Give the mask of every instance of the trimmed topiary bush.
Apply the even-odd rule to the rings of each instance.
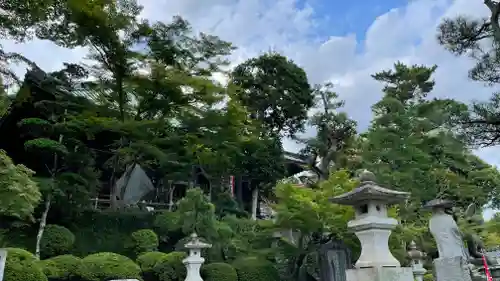
[[[146,280],[151,281],[156,279],[154,274],[153,271],[154,266],[160,262],[168,258],[168,254],[161,252],[148,252],[140,255],[137,259],[137,263],[140,267],[142,271],[142,275],[145,281]]]
[[[81,281],[96,281],[116,279],[135,279],[142,280],[140,267],[135,262],[129,258],[115,253],[104,252],[90,255],[82,259],[82,260],[76,270],[75,274]]]
[[[279,273],[278,272],[272,263],[266,260],[260,260],[256,258],[252,257],[248,257],[235,261],[233,264],[238,276],[238,281],[280,281]]]
[[[44,273],[50,281],[54,281],[69,280],[75,275],[76,271],[82,260],[76,256],[70,255],[63,255],[57,256],[52,258],[40,261],[39,263]]]
[[[150,229],[142,229],[137,231],[136,231],[131,234],[131,238],[127,247],[127,248],[131,249],[134,253],[138,255],[145,252],[149,252],[156,251],[159,245],[159,241],[158,237],[154,231]]]
[[[168,258],[168,254],[161,252],[148,252],[140,255],[137,259],[137,263],[143,271],[148,271],[152,270],[155,265],[159,262],[164,260]]]
[[[47,281],[47,278],[38,264],[38,260],[34,255],[27,251],[23,249],[15,248],[6,248],[7,252],[7,258],[5,266],[4,276],[3,281]]]
[[[160,281],[184,281],[186,274],[186,270],[185,266],[181,261],[188,256],[185,252],[172,252],[168,254],[166,258],[159,262],[153,267],[152,272],[155,280]]]
[[[238,281],[238,277],[237,273],[235,269],[232,265],[225,263],[212,263],[203,266],[201,270],[201,275],[204,281]]]
[[[75,235],[68,229],[62,226],[56,225],[46,225],[41,241],[40,249],[42,257],[48,258],[68,253],[72,248],[74,244],[75,240]]]

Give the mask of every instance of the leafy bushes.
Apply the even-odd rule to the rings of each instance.
[[[156,280],[161,281],[184,281],[186,274],[186,270],[185,266],[182,261],[187,255],[183,252],[172,252],[168,254],[167,253],[167,257],[156,264],[153,268],[152,272]]]
[[[42,238],[40,247],[41,253],[43,257],[51,257],[59,255],[68,253],[72,248],[75,242],[75,235],[68,229],[62,226],[56,225],[46,225]]]
[[[130,242],[127,248],[131,249],[136,255],[146,252],[156,251],[159,245],[159,241],[158,237],[154,231],[150,229],[142,229],[132,233]]]
[[[93,254],[84,258],[77,268],[75,274],[80,279],[83,281],[96,281],[116,279],[135,279],[142,280],[140,267],[133,261],[127,257],[114,253],[104,252],[102,253]]]
[[[179,214],[176,212],[164,211],[155,216],[153,224],[154,228],[156,232],[159,236],[162,242],[167,242],[169,235],[173,232],[180,232],[179,220],[180,220]]]
[[[280,279],[278,272],[271,262],[264,260],[260,260],[256,258],[251,257],[238,260],[233,265],[236,270],[238,277],[238,281],[279,281]]]
[[[124,241],[130,238],[130,233],[142,229],[148,229],[153,225],[154,213],[135,210],[118,210],[120,211],[108,210],[101,211],[95,210],[87,210],[72,219],[73,223],[67,227],[72,230],[76,237],[76,242],[71,254],[82,257],[91,254],[101,252],[111,252],[125,255],[129,255],[129,250],[124,248]]]
[[[40,261],[40,265],[44,273],[48,278],[49,281],[55,281],[70,280],[75,274],[77,269],[81,263],[81,259],[72,255],[60,255],[62,256],[57,256],[46,260]]]
[[[153,269],[157,264],[164,260],[168,259],[168,254],[161,252],[148,252],[141,255],[137,258],[137,262],[141,269],[143,278],[148,281],[156,279],[154,274]]]
[[[426,281],[434,281],[434,278],[432,273],[427,273],[426,275],[425,273],[423,280]]]
[[[214,263],[203,266],[201,271],[201,275],[204,281],[238,281],[238,276],[236,271],[234,267],[229,264],[225,263]]]
[[[7,248],[7,258],[5,266],[4,276],[3,281],[47,281],[47,278],[38,264],[35,256],[29,252],[25,250],[17,248]]]
[[[140,267],[143,271],[147,271],[152,270],[157,263],[161,261],[162,261],[168,257],[168,254],[161,252],[148,252],[141,255],[137,258],[137,262]]]

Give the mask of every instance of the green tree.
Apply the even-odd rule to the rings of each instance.
[[[491,86],[500,82],[500,62],[499,58],[500,54],[500,24],[499,20],[500,2],[489,0],[485,0],[484,3],[488,8],[490,12],[490,16],[483,18],[475,18],[464,16],[459,16],[455,18],[448,18],[443,20],[439,27],[438,34],[438,40],[447,50],[456,55],[466,55],[471,57],[476,60],[476,64],[469,72],[469,77],[475,81],[479,81]],[[492,97],[487,101],[474,101],[469,108],[470,112],[462,116],[456,123],[471,144],[483,146],[492,146],[500,144],[500,93],[493,93]]]
[[[37,183],[32,179],[34,172],[23,165],[15,165],[7,154],[2,150],[0,150],[0,214],[7,216],[11,216],[21,218],[26,218],[31,216],[41,197]]]
[[[317,174],[318,181],[328,180],[329,175],[333,171],[341,168],[345,168],[345,163],[344,159],[356,133],[356,122],[348,118],[346,113],[337,111],[343,106],[344,101],[338,101],[338,96],[333,90],[333,84],[328,83],[324,85],[316,85],[314,89],[314,93],[316,97],[316,105],[320,110],[312,116],[309,122],[310,125],[316,129],[317,133],[315,137],[307,140],[300,140],[307,145],[303,153],[309,155],[309,168]]]
[[[308,110],[314,105],[314,98],[305,71],[292,61],[281,55],[276,53],[268,53],[259,57],[250,59],[236,67],[231,74],[231,84],[238,86],[237,96],[252,114],[252,118],[260,121],[268,132],[277,135],[281,133],[292,136],[297,132],[302,130],[307,119]]]
[[[496,196],[493,186],[498,179],[498,172],[475,157],[454,133],[448,125],[455,116],[467,109],[464,105],[452,100],[427,100],[426,96],[432,89],[435,83],[430,78],[437,67],[407,66],[398,62],[393,70],[384,71],[373,75],[375,79],[384,83],[384,97],[372,107],[375,117],[370,128],[364,137],[362,156],[364,166],[375,173],[380,178],[380,183],[392,188],[411,192],[413,198],[404,208],[400,208],[398,215],[405,221],[418,222],[422,202],[438,197],[448,197],[463,207],[473,201],[483,206]],[[483,186],[482,181],[489,183]]]
[[[68,213],[72,210],[88,206],[90,197],[99,185],[99,174],[94,167],[94,154],[83,142],[89,140],[81,137],[87,135],[86,128],[81,126],[77,126],[75,122],[67,122],[71,120],[77,120],[82,118],[80,112],[91,108],[91,104],[83,99],[58,92],[55,87],[47,86],[45,90],[52,90],[55,100],[44,100],[35,102],[34,107],[39,110],[40,118],[30,118],[22,119],[18,124],[23,130],[28,140],[24,144],[26,151],[40,158],[41,167],[47,167],[44,171],[40,172],[38,180],[44,197],[44,210],[40,219],[40,224],[36,246],[36,255],[40,257],[40,244],[46,223],[47,215],[55,202]],[[49,77],[42,84],[55,86],[57,81]]]
[[[285,274],[288,280],[303,280],[299,278],[307,272],[311,275],[308,260],[316,259],[320,245],[332,239],[341,239],[347,241],[352,238],[347,233],[347,221],[351,219],[354,213],[352,208],[329,203],[329,198],[350,191],[355,188],[358,181],[351,179],[349,171],[341,170],[331,174],[328,179],[319,183],[318,187],[314,189],[306,188],[299,188],[292,183],[285,181],[278,184],[276,188],[277,203],[274,207],[276,214],[276,221],[273,227],[276,231],[282,231],[294,233],[287,238],[281,238],[277,246],[281,256],[280,259],[285,263]]]

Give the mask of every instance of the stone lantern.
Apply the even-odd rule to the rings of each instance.
[[[200,274],[200,269],[205,260],[201,255],[201,249],[211,248],[212,245],[202,242],[198,237],[196,233],[191,234],[191,239],[185,246],[189,251],[188,257],[183,260],[183,264],[185,264],[187,271],[187,273],[185,281],[203,281]]]
[[[427,271],[423,266],[423,261],[427,255],[423,252],[418,250],[417,247],[416,242],[412,241],[409,246],[408,256],[411,260],[412,268],[413,273],[416,281],[423,281],[424,276]]]
[[[388,217],[388,206],[406,201],[410,194],[406,192],[395,191],[379,186],[376,182],[374,174],[364,169],[359,176],[360,183],[358,187],[347,193],[331,198],[330,201],[337,204],[353,206],[355,210],[355,216],[354,220],[348,222],[348,228],[353,231],[360,241],[361,245],[361,254],[353,269],[347,271],[347,281],[368,281],[372,280],[383,281],[391,280],[398,281],[408,281],[413,280],[413,276],[411,268],[401,268],[400,263],[392,254],[389,249],[388,241],[392,231],[398,223],[396,219]]]

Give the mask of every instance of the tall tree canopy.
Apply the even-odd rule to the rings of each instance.
[[[493,198],[498,204],[498,196],[495,186],[499,183],[500,175],[498,171],[473,155],[449,127],[449,119],[467,109],[464,105],[452,100],[426,99],[427,94],[433,90],[434,82],[431,77],[437,67],[411,66],[397,63],[393,70],[383,71],[374,75],[374,79],[384,83],[384,97],[372,107],[375,117],[368,131],[364,136],[362,155],[364,166],[377,174],[383,184],[396,189],[412,192],[412,202],[400,211],[403,219],[418,220],[418,213],[423,203],[436,197],[447,197],[456,201],[462,206],[474,201],[481,205],[486,204]]]
[[[467,55],[476,60],[476,64],[469,72],[469,76],[472,80],[479,81],[491,86],[500,82],[500,24],[499,20],[500,6],[500,2],[489,0],[485,0],[484,3],[490,11],[490,15],[484,18],[474,18],[466,16],[461,16],[454,18],[448,18],[443,20],[439,27],[438,34],[438,40],[446,49],[456,55]],[[462,116],[458,123],[463,131],[463,134],[469,138],[470,143],[483,146],[490,146],[500,144],[500,93],[493,93],[492,97],[487,101],[474,101],[470,107],[470,112]]]
[[[305,71],[288,58],[276,53],[268,53],[259,57],[250,59],[237,66],[231,73],[231,83],[238,86],[237,96],[252,114],[252,118],[260,120],[268,132],[277,135],[282,133],[289,136],[293,136],[297,132],[302,130],[307,119],[308,110],[314,105],[314,98]]]

